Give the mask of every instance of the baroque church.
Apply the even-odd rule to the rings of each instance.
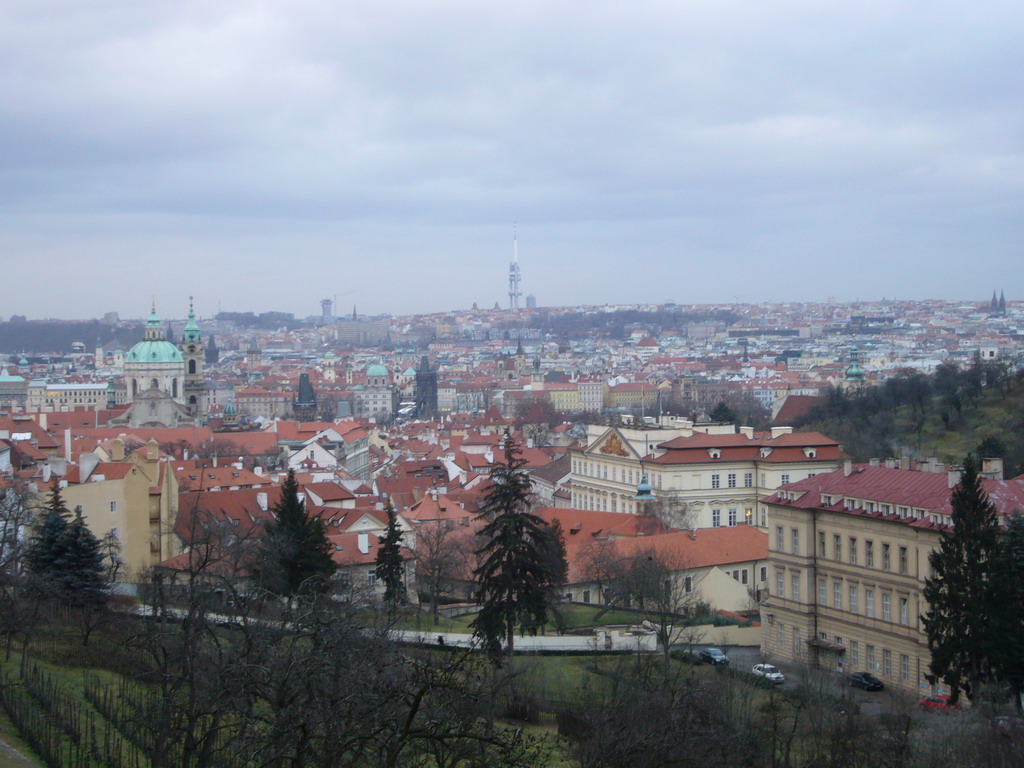
[[[124,375],[127,398],[130,405],[124,413],[111,421],[111,426],[124,425],[134,428],[147,427],[178,427],[203,425],[207,416],[207,387],[203,375],[205,349],[190,297],[189,315],[179,347],[167,341],[164,329],[154,305],[146,325],[143,340],[134,345],[124,358]]]

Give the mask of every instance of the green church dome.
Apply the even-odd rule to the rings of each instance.
[[[125,358],[125,362],[138,363],[174,363],[183,364],[183,358],[179,349],[165,339],[163,328],[154,306],[152,310],[145,329],[144,340],[134,345]]]
[[[388,369],[382,364],[376,363],[370,365],[366,370],[366,375],[369,377],[388,377]]]
[[[183,358],[179,349],[169,342],[164,341],[142,341],[133,346],[125,358],[127,362],[140,363],[183,363]]]

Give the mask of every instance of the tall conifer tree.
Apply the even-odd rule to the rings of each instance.
[[[406,601],[406,587],[404,581],[404,563],[401,551],[401,541],[403,533],[397,522],[397,516],[392,503],[388,501],[386,510],[388,518],[388,524],[383,536],[378,537],[379,545],[376,557],[376,576],[385,584],[385,592],[384,599],[389,605],[395,606]]]
[[[257,583],[269,592],[283,597],[310,596],[324,592],[337,567],[331,556],[332,548],[327,538],[320,518],[308,515],[305,505],[299,495],[298,484],[293,471],[289,472],[282,486],[281,497],[272,510],[274,519],[266,525],[262,539],[259,556],[254,570]]]
[[[963,688],[972,700],[977,694],[981,684],[990,678],[995,616],[1001,609],[993,576],[994,561],[998,548],[999,529],[995,507],[982,487],[978,465],[973,455],[968,455],[964,461],[960,480],[951,496],[951,527],[942,534],[939,546],[928,557],[934,575],[926,580],[923,595],[928,607],[923,621],[932,658],[930,666],[932,677],[950,685],[954,702]]]
[[[474,630],[496,662],[501,658],[502,642],[511,659],[516,628],[534,634],[546,621],[552,587],[564,571],[564,560],[557,562],[561,550],[550,541],[551,531],[544,521],[530,512],[531,484],[519,447],[506,430],[504,462],[495,465],[491,473],[492,483],[481,506],[479,518],[487,522],[480,534],[487,541],[477,552],[480,562],[474,573],[478,584],[476,598],[481,608],[473,624]]]

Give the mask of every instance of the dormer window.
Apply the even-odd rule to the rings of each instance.
[[[770,447],[765,446],[760,448],[760,458],[767,458],[771,454],[773,449]]]
[[[710,458],[713,459],[721,459],[721,450],[716,448],[712,448],[707,451]]]
[[[812,447],[804,447],[803,450],[806,458],[812,459],[816,458],[816,448]]]

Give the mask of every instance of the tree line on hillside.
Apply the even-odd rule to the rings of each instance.
[[[832,388],[823,403],[793,422],[794,427],[807,431],[819,431],[836,439],[855,460],[864,461],[870,458],[908,455],[919,457],[933,451],[949,462],[968,452],[1004,459],[1006,476],[1011,477],[1024,472],[1024,369],[1017,369],[1004,361],[982,361],[977,355],[969,365],[961,366],[949,362],[940,364],[932,374],[904,370],[877,385],[853,389]]]
[[[61,355],[70,354],[74,342],[84,343],[87,352],[92,353],[98,343],[105,345],[112,343],[126,350],[143,338],[143,325],[137,324],[112,326],[98,320],[82,321],[64,321],[41,320],[22,322],[0,322],[0,349],[7,355],[10,362],[16,362],[23,351]]]

